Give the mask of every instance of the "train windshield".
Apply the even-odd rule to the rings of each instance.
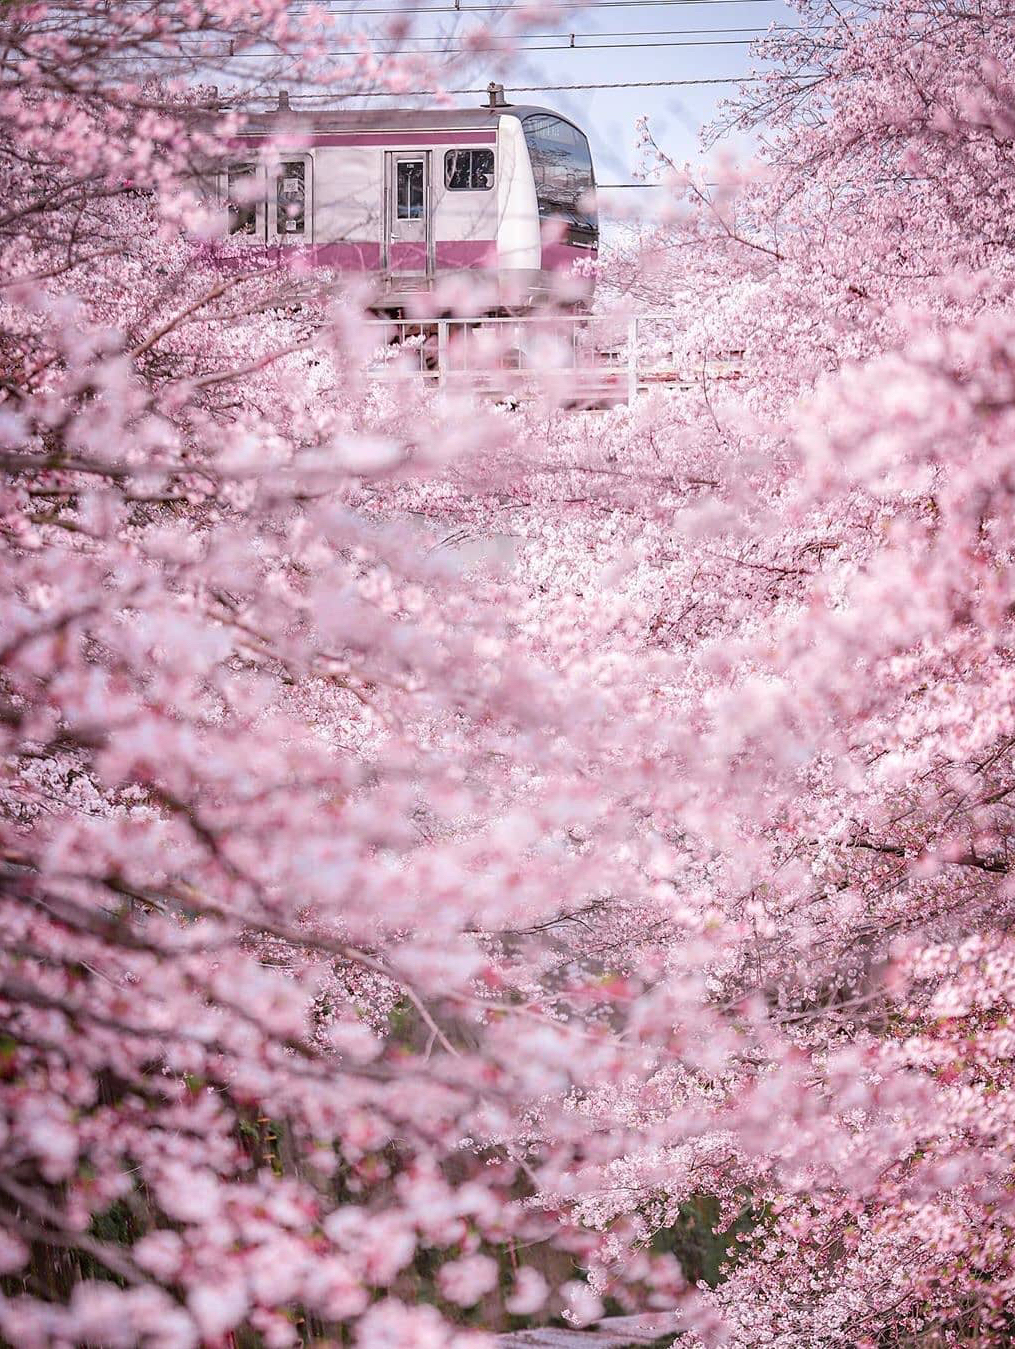
[[[540,217],[561,217],[575,228],[596,232],[599,225],[593,196],[594,182],[590,150],[585,136],[569,123],[548,114],[534,114],[523,119],[522,125],[534,173]]]

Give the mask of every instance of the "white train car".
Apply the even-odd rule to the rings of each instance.
[[[592,282],[572,265],[597,256],[599,237],[593,164],[586,135],[566,117],[545,108],[505,104],[500,86],[491,86],[489,105],[473,109],[354,111],[297,110],[282,93],[277,110],[252,116],[229,150],[236,158],[222,174],[221,190],[231,240],[283,261],[298,256],[319,267],[370,278],[371,306],[387,314],[418,310],[423,294],[437,292],[437,306],[444,278],[466,275],[479,282],[488,310],[513,312],[568,296],[580,306],[591,296]]]

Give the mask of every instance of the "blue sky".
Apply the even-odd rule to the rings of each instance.
[[[601,33],[674,33],[670,36],[624,36],[595,38],[606,45],[600,50],[545,51],[514,58],[517,83],[565,84],[739,77],[758,64],[746,43],[755,31],[773,22],[796,23],[795,13],[781,0],[712,3],[609,8],[590,3],[584,10],[564,12],[542,31]],[[628,181],[636,163],[633,127],[638,116],[648,115],[658,139],[677,162],[697,159],[700,128],[716,116],[721,99],[736,92],[731,84],[672,89],[663,87],[551,93],[528,96],[561,109],[584,126],[592,142],[601,181]],[[651,42],[716,44],[654,47],[632,45]],[[674,30],[714,30],[693,34]]]
[[[367,40],[377,55],[392,50],[403,65],[406,52],[431,55],[413,88],[482,89],[491,79],[504,83],[512,101],[537,103],[565,112],[589,134],[599,184],[630,183],[639,162],[635,139],[635,120],[646,115],[658,142],[677,164],[703,165],[700,131],[717,117],[723,99],[736,95],[735,83],[679,87],[596,88],[510,94],[530,85],[594,85],[683,80],[733,80],[761,67],[749,44],[773,23],[796,25],[797,13],[783,0],[596,0],[579,7],[559,0],[456,0],[421,0],[289,0],[295,12],[318,6],[331,14],[337,36]],[[509,36],[522,3],[534,16],[519,52],[468,57],[453,54],[480,25]],[[651,206],[656,193],[642,189],[600,190],[600,215],[605,218]],[[266,57],[252,51],[250,59],[226,57],[220,76],[227,83],[260,77],[264,94],[279,82],[258,62]],[[433,99],[401,97],[342,98],[343,107],[424,106]],[[326,62],[338,73],[348,60],[330,43]],[[481,94],[460,95],[451,101],[459,107],[483,101]],[[744,159],[751,151],[749,142],[731,147]],[[294,97],[300,98],[299,79],[289,83]],[[393,38],[392,24],[404,26]]]
[[[582,9],[555,7],[554,0],[548,0],[533,30],[542,36],[526,40],[531,48],[561,45],[564,50],[530,50],[508,58],[457,59],[453,66],[441,66],[446,88],[483,86],[493,77],[508,86],[606,83],[739,77],[760,64],[750,54],[749,39],[773,22],[796,24],[797,14],[782,0],[666,0],[658,5],[594,0]],[[647,114],[657,139],[676,162],[700,162],[699,139],[702,126],[714,120],[722,99],[735,93],[734,84],[675,88],[596,89],[515,95],[516,101],[532,101],[561,110],[578,122],[589,135],[600,183],[629,182],[637,165],[634,126],[637,117]],[[445,35],[454,43],[489,16],[485,13],[455,15],[413,13],[415,37]],[[630,189],[602,195],[601,205],[647,203],[652,193]],[[340,19],[362,33],[366,14]],[[413,6],[447,5],[450,0],[408,0]],[[455,97],[456,105],[482,101],[474,95]],[[595,50],[582,49],[583,36],[599,44]],[[385,101],[394,104],[420,104],[404,97]],[[366,106],[379,107],[385,104],[375,98]],[[379,0],[364,0],[364,11]],[[576,48],[566,47],[574,32]],[[497,26],[510,32],[507,19]]]

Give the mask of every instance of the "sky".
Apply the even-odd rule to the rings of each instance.
[[[483,94],[454,91],[484,89],[491,80],[505,84],[507,101],[533,103],[563,112],[586,132],[591,144],[599,191],[600,219],[615,222],[641,212],[651,214],[658,192],[624,185],[636,180],[641,156],[636,147],[636,121],[644,115],[658,144],[677,165],[708,169],[700,133],[719,116],[723,100],[736,96],[736,81],[765,66],[751,51],[751,42],[774,24],[796,26],[799,17],[785,0],[589,0],[584,5],[567,0],[288,0],[294,15],[324,9],[333,25],[325,59],[332,72],[355,71],[355,58],[343,54],[347,39],[374,52],[384,70],[383,53],[390,52],[401,68],[418,56],[422,68],[407,71],[411,88],[448,90],[452,107],[486,102]],[[255,86],[274,103],[276,89],[286,84],[284,73],[276,80],[264,46],[238,56],[221,53],[225,58],[209,82]],[[434,99],[375,95],[362,100],[347,96],[333,100],[342,108],[424,107]],[[469,51],[469,36],[486,29],[502,47],[496,54]],[[302,95],[299,77],[287,82],[295,104],[304,96],[325,107],[315,96]],[[750,155],[750,141],[725,145],[742,161]],[[368,74],[343,85],[375,90],[379,87]],[[554,88],[527,93],[524,86],[597,86],[624,85],[635,87]],[[667,88],[664,81],[727,81]],[[521,14],[527,15],[524,38],[517,39]]]
[[[676,163],[703,164],[699,133],[718,115],[722,99],[736,94],[736,84],[559,91],[511,94],[511,87],[736,78],[764,66],[750,52],[750,40],[773,23],[795,25],[798,15],[782,0],[657,0],[656,4],[629,0],[592,0],[581,8],[544,0],[523,51],[509,57],[445,58],[440,71],[446,89],[484,87],[491,78],[505,84],[509,101],[532,102],[557,109],[579,124],[590,138],[599,184],[632,182],[640,159],[635,147],[635,120],[646,115],[657,141]],[[408,0],[423,11],[413,14],[413,37],[396,43],[400,52],[427,46],[425,39],[442,37],[453,46],[491,17],[485,10],[467,13],[471,0],[462,0],[462,17],[445,12],[453,0]],[[642,188],[602,189],[599,203],[602,213],[648,203],[654,194]],[[397,0],[364,0],[358,14],[341,14],[337,21],[360,33],[368,23],[384,25],[386,18],[367,18],[368,8]],[[421,106],[425,99],[371,99],[365,106]],[[463,106],[484,101],[480,95],[455,95],[453,103]],[[496,23],[496,31],[510,32],[510,7]],[[350,0],[330,0],[330,8],[345,10]],[[749,153],[749,143],[740,144],[737,153]]]

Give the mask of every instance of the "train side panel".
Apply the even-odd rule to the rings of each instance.
[[[498,193],[502,172],[502,160],[494,136],[489,133],[477,132],[474,138],[465,137],[457,144],[435,141],[432,152],[433,202],[432,225],[435,243],[436,274],[466,270],[495,268],[497,264]],[[487,163],[493,164],[489,172],[468,174],[472,155],[484,170]],[[455,170],[464,162],[465,172]],[[458,187],[451,186],[457,179],[462,185]],[[484,154],[490,159],[479,160]]]
[[[383,155],[375,145],[326,145],[313,146],[315,165],[315,195],[314,260],[321,265],[352,272],[377,272],[381,268],[383,165]]]

